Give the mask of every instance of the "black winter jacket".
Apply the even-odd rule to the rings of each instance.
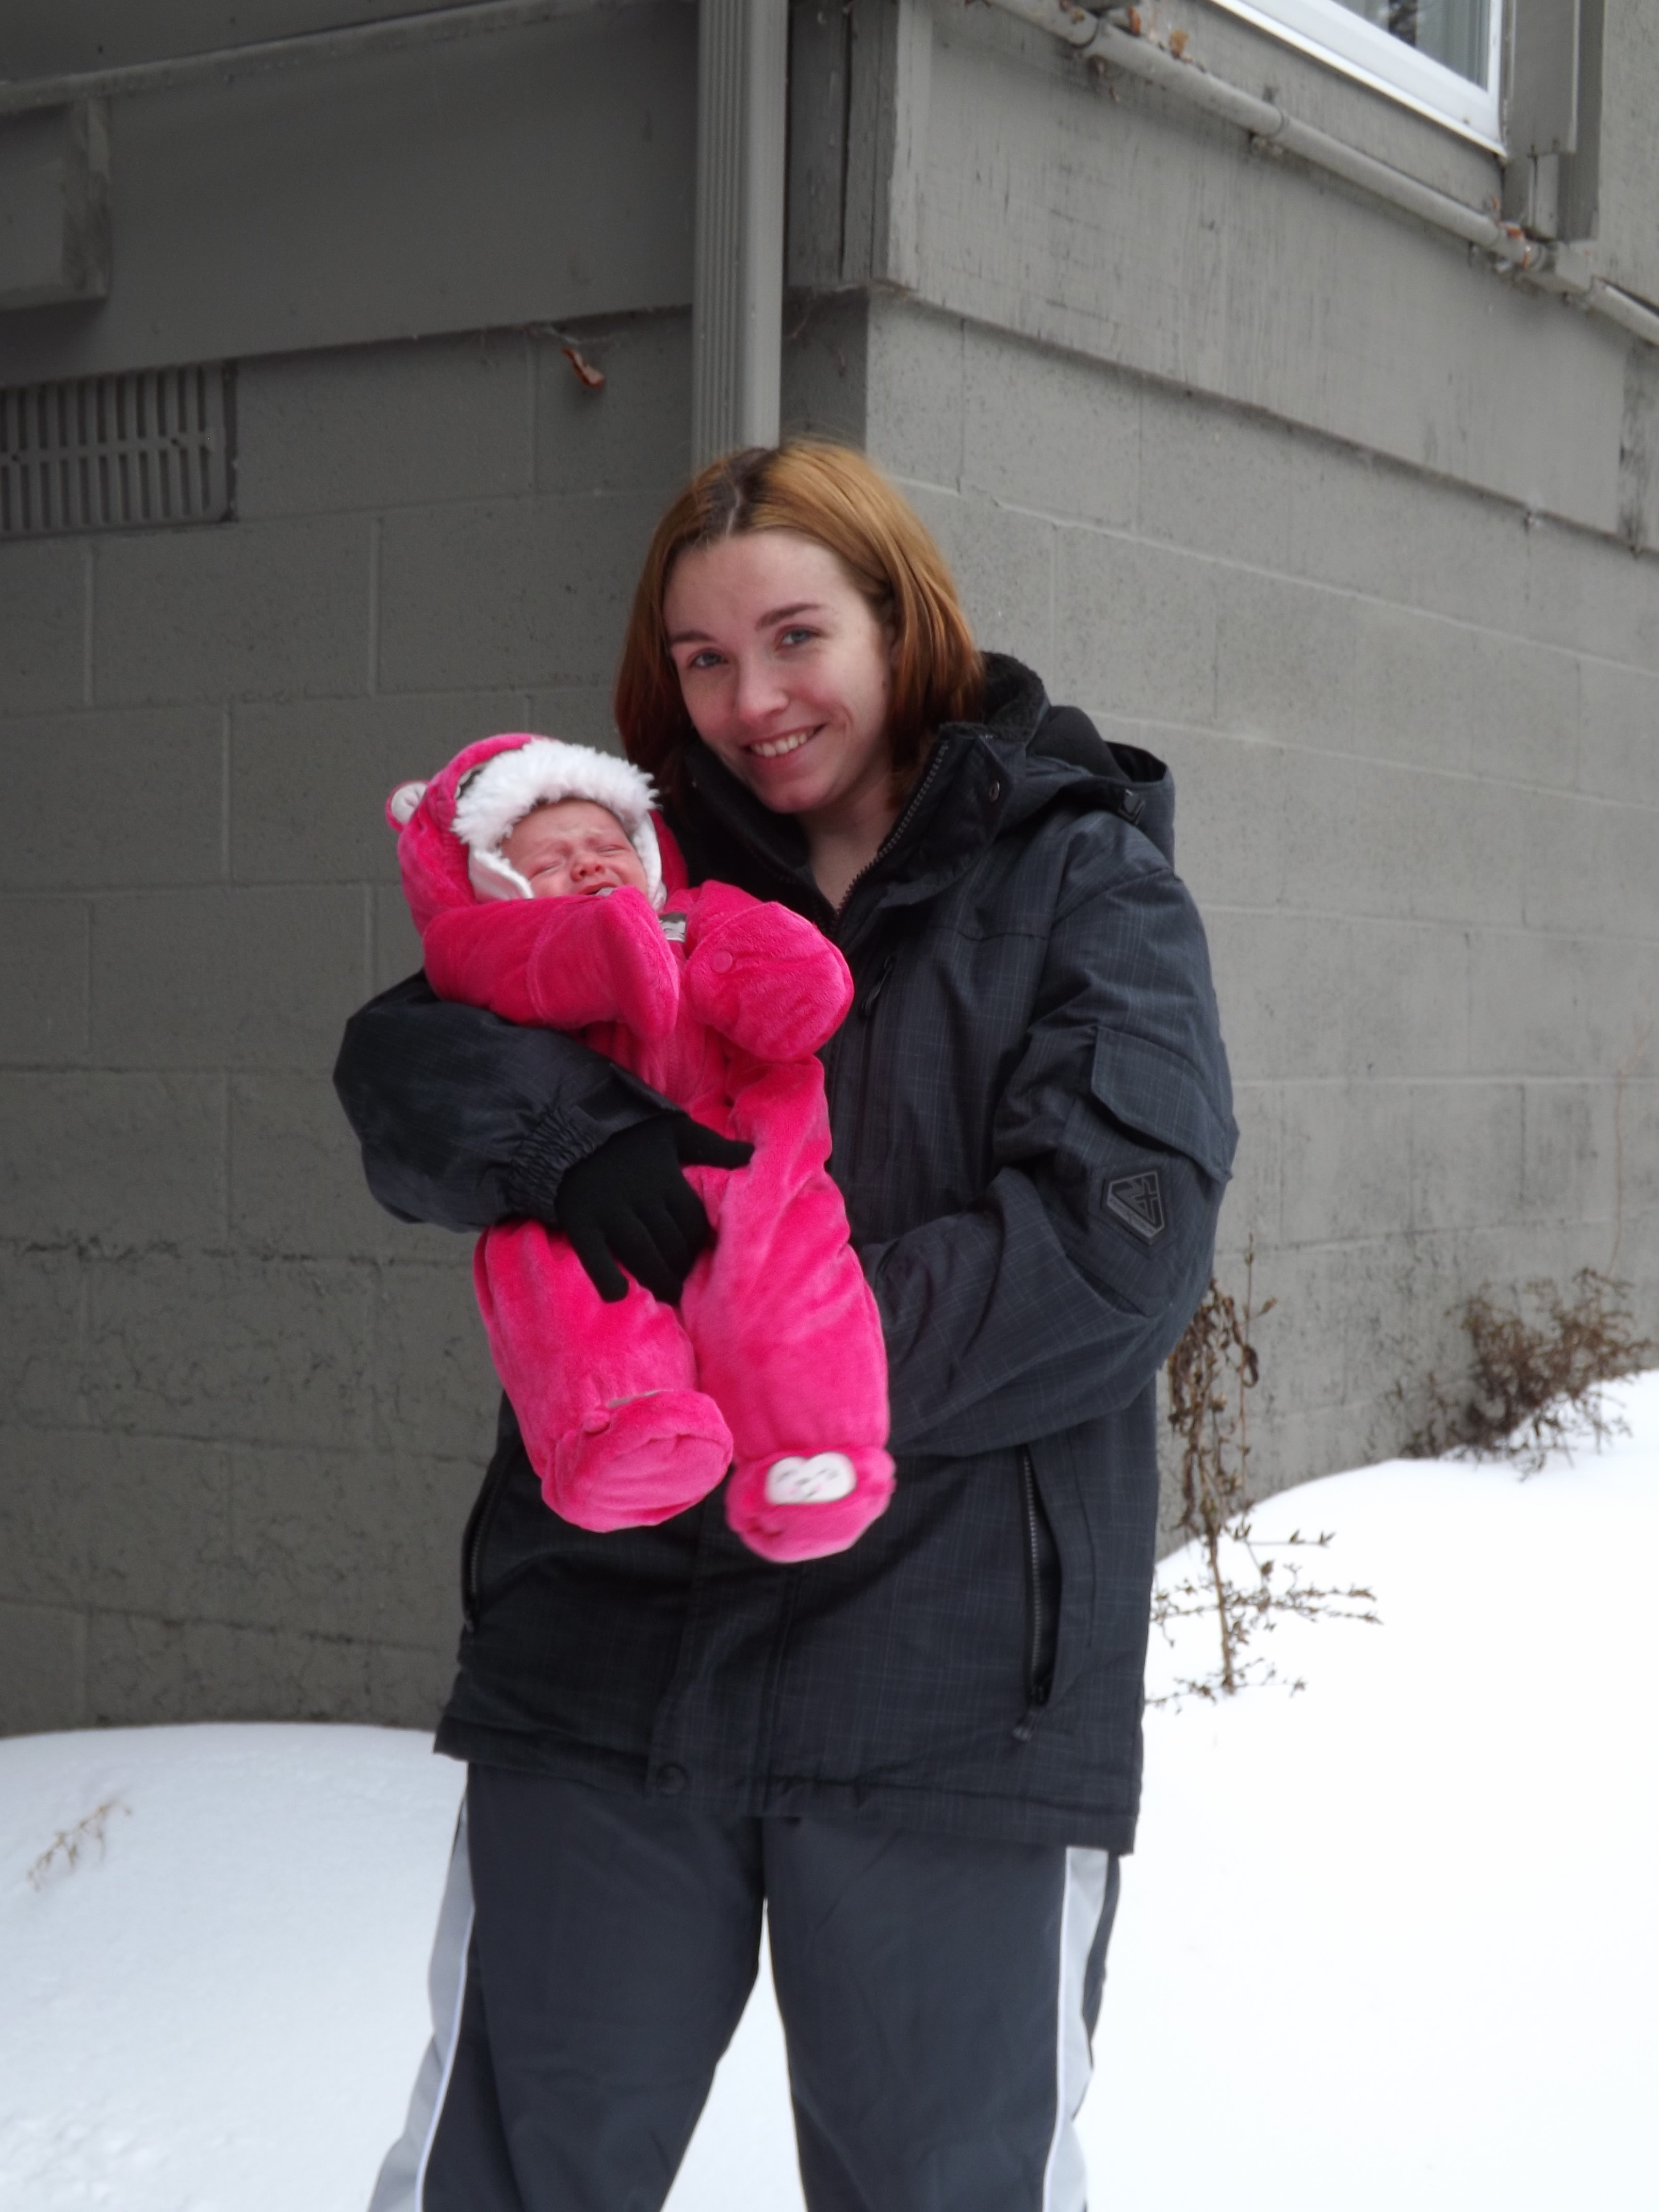
[[[1139,1800],[1143,1667],[1156,1522],[1155,1376],[1205,1288],[1236,1131],[1201,923],[1171,865],[1173,793],[1161,763],[1103,741],[1077,710],[1051,708],[1030,672],[993,655],[984,722],[947,726],[884,850],[834,914],[812,884],[799,825],[762,807],[707,750],[693,748],[690,802],[671,819],[695,881],[716,875],[810,915],[843,949],[858,986],[854,1009],[824,1052],[837,1183],[885,1325],[899,1486],[889,1513],[847,1554],[783,1569],[758,1561],[726,1530],[719,1496],[659,1528],[594,1535],[548,1510],[504,1402],[497,1449],[465,1538],[465,1628],[439,1747],[466,1759],[559,1774],[738,1814],[841,1814],[909,1827],[1128,1850]],[[376,1000],[352,1020],[336,1078],[377,1195],[398,1214],[471,1229],[520,1212],[547,1218],[562,1168],[663,1102],[570,1039],[437,1001],[418,977]]]

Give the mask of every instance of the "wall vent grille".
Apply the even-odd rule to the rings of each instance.
[[[232,507],[230,370],[217,363],[0,389],[0,538],[213,522],[228,517]]]

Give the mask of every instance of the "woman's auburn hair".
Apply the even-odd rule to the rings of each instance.
[[[635,590],[613,694],[614,715],[629,758],[653,776],[671,802],[684,799],[684,748],[695,736],[668,642],[663,605],[673,566],[683,554],[744,535],[780,529],[814,541],[835,555],[894,643],[889,727],[895,779],[902,790],[913,781],[933,732],[946,721],[973,719],[981,709],[985,672],[944,557],[921,520],[885,477],[859,452],[826,441],[794,441],[773,447],[742,448],[708,465],[670,506],[656,526]]]

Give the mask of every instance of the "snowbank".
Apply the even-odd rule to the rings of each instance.
[[[1281,1674],[1307,1684],[1151,1712],[1141,1846],[1127,1868],[1085,2128],[1097,2200],[1124,2212],[1383,2212],[1636,2203],[1650,2186],[1646,2116],[1659,2057],[1650,1991],[1659,1980],[1659,1798],[1650,1684],[1650,1584],[1659,1549],[1659,1374],[1620,1389],[1632,1437],[1522,1482],[1505,1467],[1397,1462],[1307,1486],[1260,1509],[1260,1534],[1335,1530],[1318,1579],[1373,1587],[1384,1626],[1285,1623],[1267,1646]],[[425,2041],[423,1968],[461,1778],[417,1736],[356,1729],[197,1727],[0,1741],[0,2202],[19,2212],[360,2212]],[[745,2015],[671,2203],[673,2212],[798,2212],[781,2036],[764,1983]],[[1208,1670],[1202,1624],[1186,1625],[1177,1649],[1155,1651],[1153,1686]]]

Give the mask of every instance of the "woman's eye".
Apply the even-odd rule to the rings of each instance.
[[[792,626],[781,633],[780,642],[786,647],[809,642],[817,633],[810,628],[801,626]]]
[[[719,665],[720,656],[713,648],[704,648],[690,655],[682,665],[685,671],[703,671]]]

